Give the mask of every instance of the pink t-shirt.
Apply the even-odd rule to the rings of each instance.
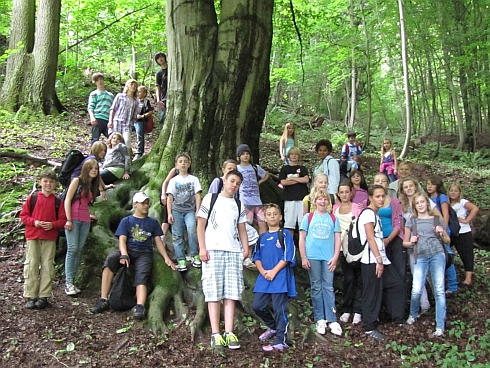
[[[72,204],[72,220],[83,222],[91,222],[89,208],[89,204],[92,200],[93,196],[90,192],[88,196],[82,191],[80,199],[76,199]]]

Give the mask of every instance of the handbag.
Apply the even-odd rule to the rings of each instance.
[[[146,134],[150,134],[153,130],[154,126],[153,116],[151,115],[150,114],[147,118],[147,123],[146,121],[144,133]]]

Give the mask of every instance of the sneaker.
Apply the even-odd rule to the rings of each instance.
[[[409,316],[406,322],[409,325],[411,325],[415,323],[416,319],[410,315]]]
[[[345,313],[340,317],[340,321],[346,323],[348,322],[350,317],[350,313]]]
[[[442,329],[436,329],[434,333],[433,332],[433,336],[438,337],[443,336],[444,332],[444,330]]]
[[[429,312],[429,308],[425,308],[427,309],[421,309],[420,314],[418,315],[423,315],[428,313]]]
[[[223,348],[227,346],[225,339],[218,333],[211,335],[211,347],[214,348]]]
[[[316,332],[323,335],[324,334],[326,333],[326,321],[324,320],[320,320],[316,322]]]
[[[279,344],[270,345],[266,345],[262,347],[262,350],[265,352],[272,352],[275,350],[281,351],[290,347],[288,345],[283,343],[279,343]]]
[[[240,347],[239,341],[236,335],[232,332],[228,332],[223,334],[223,338],[224,338],[229,349],[236,350],[234,349],[239,349]]]
[[[136,320],[142,320],[144,317],[145,313],[145,309],[144,305],[140,304],[138,304],[134,307],[133,318]]]
[[[101,313],[104,311],[109,309],[108,300],[104,298],[99,298],[95,305],[91,308],[89,309],[91,313]]]
[[[353,322],[352,322],[354,325],[359,324],[362,320],[362,315],[358,313],[355,313],[354,315]]]
[[[256,267],[254,263],[252,261],[250,257],[247,257],[243,262],[243,266],[247,268],[248,269],[256,269]]]
[[[186,271],[187,271],[186,262],[186,260],[179,260],[177,266],[177,270],[181,272]]]
[[[36,303],[37,299],[35,298],[28,298],[28,300],[25,305],[27,309],[35,309],[36,307]]]
[[[75,290],[78,295],[81,291],[79,288],[74,285],[73,285]]]
[[[342,334],[342,330],[340,324],[337,322],[333,322],[329,324],[330,331],[334,334],[338,336],[341,336]]]
[[[65,286],[65,291],[66,295],[73,296],[77,294],[77,292],[75,286],[71,283],[67,283]]]
[[[366,332],[365,334],[370,337],[374,338],[376,341],[380,341],[384,339],[385,339],[385,335],[381,334],[380,332],[376,330],[371,330],[373,331]]]
[[[193,257],[192,262],[192,266],[196,268],[201,268],[202,264],[201,259],[200,261],[199,255],[197,255]]]
[[[259,340],[262,341],[266,340],[274,336],[275,336],[277,331],[269,328],[263,333],[259,336]]]
[[[41,297],[43,298],[38,298],[36,302],[35,303],[35,307],[38,309],[44,309],[49,305],[48,301],[46,297]]]

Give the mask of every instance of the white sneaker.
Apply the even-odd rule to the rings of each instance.
[[[332,333],[338,336],[341,336],[342,334],[342,330],[340,324],[337,322],[333,322],[329,324],[329,327]]]
[[[433,332],[433,336],[438,337],[443,336],[444,332],[444,330],[442,329],[436,329],[434,333]]]
[[[67,283],[65,286],[65,291],[66,295],[68,295],[72,296],[77,294],[77,292],[74,285],[71,283]]]
[[[352,322],[354,325],[359,324],[362,320],[362,315],[358,313],[355,313],[354,315],[353,322]]]
[[[316,332],[323,335],[326,333],[326,321],[324,320],[320,320],[316,322]]]
[[[416,319],[410,315],[409,316],[406,322],[409,325],[411,325],[415,323]]]
[[[348,322],[350,317],[350,313],[345,313],[340,317],[340,321],[346,323]]]

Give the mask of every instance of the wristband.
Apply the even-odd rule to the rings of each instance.
[[[129,256],[127,255],[121,255],[120,258],[121,259],[129,260]]]
[[[68,220],[65,222],[72,222],[72,220]]]

